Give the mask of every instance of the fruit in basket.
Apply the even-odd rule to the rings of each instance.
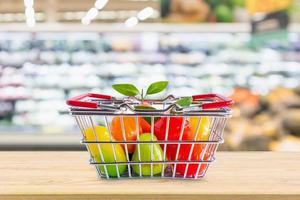
[[[197,127],[198,129],[198,134],[196,139],[197,141],[202,140],[209,140],[210,132],[210,125],[211,121],[210,117],[204,116],[200,118],[198,117],[191,117],[190,116],[189,121],[191,125],[192,135],[193,139],[194,139],[197,133]],[[195,161],[203,160],[206,161],[209,159],[209,153],[205,153],[205,155],[202,155],[205,145],[209,145],[207,144],[195,144],[193,148],[192,145],[182,145],[178,158],[179,161],[185,161],[189,159],[189,154],[191,150],[192,152],[190,159],[190,160]],[[201,164],[200,168],[199,166],[199,164],[178,164],[176,168],[176,172],[184,176],[185,170],[187,170],[186,176],[189,177],[195,177],[196,175],[200,175],[203,173],[207,166],[207,164]],[[198,167],[199,167],[199,169],[198,174],[197,171]],[[207,150],[208,148],[210,146],[207,146]],[[198,128],[198,124],[199,122],[199,126]]]
[[[177,164],[176,169],[176,173],[180,174],[180,175],[184,176],[186,170],[187,170],[186,177],[194,177],[198,175],[202,175],[206,169],[208,165],[209,164],[203,163],[201,164]],[[199,145],[194,145],[193,152],[192,152],[190,160],[193,161],[201,161],[199,160],[205,161],[209,161],[212,154],[210,149],[209,146],[206,147],[207,151],[204,155],[205,146],[210,144],[197,144]],[[184,153],[180,153],[178,157],[178,161],[184,161],[188,160],[189,156],[189,153],[192,149],[192,145],[185,145],[187,146],[182,146],[181,149]]]
[[[151,122],[149,123],[143,118],[145,117],[139,117],[139,123],[142,129],[143,134],[144,133],[148,133],[151,132],[151,124],[150,126]]]
[[[126,162],[126,158],[124,150],[120,144],[88,144],[88,147],[92,156],[96,162],[107,162],[105,163],[114,162]],[[100,126],[94,126],[96,127],[91,127],[86,129],[84,133],[85,140],[88,141],[110,141],[110,138],[109,133],[106,127]],[[107,168],[107,172],[109,177],[117,177],[118,175],[117,170],[117,166],[118,168],[120,176],[126,171],[126,165],[107,165],[106,168]],[[104,166],[100,166],[100,171],[105,175],[105,171]],[[103,160],[102,160],[100,152],[101,149],[101,151],[103,156]],[[114,158],[114,154],[113,151],[115,151],[116,158]],[[112,136],[112,140],[114,141],[115,140]]]
[[[146,117],[147,118],[140,117],[139,119],[138,128],[136,122],[136,118],[132,117],[123,117],[123,124],[121,123],[122,121],[120,117],[114,117],[111,124],[111,128],[112,134],[116,140],[121,141],[127,140],[128,141],[135,141],[137,134],[143,133],[151,131],[151,119]],[[130,84],[116,84],[112,86],[114,90],[126,96],[131,97],[135,97],[140,96],[140,104],[134,108],[138,109],[142,107],[148,109],[155,109],[148,105],[145,100],[146,96],[156,94],[162,92],[168,85],[168,81],[159,81],[153,83],[149,85],[145,94],[143,90],[139,91],[134,85]],[[135,145],[131,144],[127,145],[129,153],[134,153]],[[122,127],[124,127],[125,133],[125,139],[122,131]]]
[[[136,123],[136,118],[134,117],[123,117],[123,119],[122,121],[122,117],[115,117],[112,119],[111,126],[111,131],[114,138],[118,141],[136,141],[137,134],[143,133],[142,132],[142,130],[141,125]],[[133,144],[128,144],[127,147],[129,153],[133,153],[135,148],[135,145]],[[123,133],[122,128],[123,126],[125,133]],[[125,139],[124,137],[125,135]]]
[[[147,133],[151,132],[151,117],[144,116],[146,117],[139,117],[139,121],[141,128],[142,126],[142,131],[143,133]],[[143,104],[141,105],[135,106],[135,109],[138,110],[157,110],[154,107],[150,106],[147,102],[143,102]],[[159,119],[158,117],[154,117],[154,122],[158,120]]]
[[[210,132],[210,125],[211,121],[210,117],[202,116],[204,117],[191,117],[190,116],[189,121],[191,125],[191,128],[193,135],[197,134],[197,136],[196,140],[209,140]],[[198,123],[199,123],[199,127],[198,127]],[[197,128],[198,129],[198,133],[197,130]]]
[[[139,150],[140,152],[140,161],[146,161],[150,162],[152,157],[152,161],[163,161],[163,152],[159,144],[153,143],[155,144],[140,144],[139,147],[137,146],[132,157],[132,161],[134,161],[138,162],[139,160]],[[133,166],[132,164],[132,168],[135,173],[140,175],[147,176],[151,175],[151,164],[142,164],[141,167],[141,171],[140,173],[140,168],[138,164],[134,164]],[[152,167],[153,171],[153,175],[155,175],[161,173],[163,169],[163,164],[159,163],[160,164],[153,164]],[[139,140],[142,141],[151,141],[151,133],[144,133],[139,136]],[[157,139],[154,134],[153,137],[153,141],[157,141]],[[152,152],[152,156],[151,158],[151,154]]]
[[[170,117],[168,137],[167,140],[171,140],[176,141],[180,140],[180,136],[181,128],[183,124],[183,117]],[[182,136],[182,140],[194,140],[198,122],[198,118],[191,117],[189,120],[186,120]],[[210,123],[210,117],[203,117],[199,125],[199,132],[196,140],[208,140],[209,135],[210,131],[209,127]],[[166,134],[167,118],[163,117],[155,123],[155,134],[159,140],[165,140]],[[189,154],[192,149],[192,144],[181,144],[179,150],[177,160],[180,161],[187,161],[189,157]],[[202,153],[205,146],[205,144],[195,144],[191,156],[191,161],[197,161],[201,160]],[[167,157],[172,161],[176,159],[176,152],[179,144],[168,144],[166,152]],[[193,177],[197,174],[198,164],[188,164],[187,175],[189,177]],[[184,175],[187,164],[177,164],[176,169],[176,173]],[[199,169],[199,176],[206,168],[207,164],[202,164]],[[210,153],[208,152],[203,156],[203,160],[208,160]],[[164,145],[161,146],[164,148]]]
[[[155,124],[154,130],[155,134],[159,141],[160,140],[168,140],[172,141],[187,140],[191,140],[193,139],[193,135],[189,121],[187,120],[185,120],[185,122],[183,117],[170,117],[169,124],[169,128],[168,135],[166,138],[167,122],[167,118],[165,117],[161,117]],[[171,161],[175,160],[178,144],[166,144],[168,145],[161,144],[161,145],[163,149],[165,145],[166,147],[166,154]],[[184,149],[180,148],[179,154],[185,154]],[[184,122],[183,133],[182,131],[182,136],[180,139],[181,129]],[[186,146],[190,146],[190,144],[181,144],[180,147]]]

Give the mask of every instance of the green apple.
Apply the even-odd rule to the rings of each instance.
[[[160,146],[159,144],[140,144],[140,148],[136,147],[134,153],[132,157],[132,161],[139,161],[139,148],[140,150],[140,155],[141,161],[151,161],[151,150],[153,154],[152,159],[154,161],[163,161],[163,151]],[[142,164],[141,167],[141,172],[138,164],[134,164],[136,165],[132,165],[132,168],[135,173],[140,175],[147,176],[151,175],[151,164]],[[162,172],[166,166],[163,168],[163,164],[159,163],[160,164],[153,164],[153,176]],[[151,133],[144,133],[139,136],[139,140],[142,141],[151,141]],[[153,135],[153,141],[157,141],[157,139],[155,135]]]

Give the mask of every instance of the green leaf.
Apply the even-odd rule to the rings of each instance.
[[[176,104],[181,107],[187,107],[191,105],[189,104],[191,104],[193,100],[192,97],[186,97],[179,99],[176,103]]]
[[[164,90],[168,85],[168,81],[158,81],[160,82],[155,82],[150,85],[147,90],[146,94],[149,95],[158,93]]]
[[[130,84],[115,84],[111,86],[114,88],[112,89],[114,89],[118,92],[126,96],[135,96],[139,94],[139,91],[134,85]]]

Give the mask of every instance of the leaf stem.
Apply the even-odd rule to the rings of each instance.
[[[141,89],[141,101],[143,105],[144,101],[144,98],[143,94],[143,92],[144,94],[143,89]]]

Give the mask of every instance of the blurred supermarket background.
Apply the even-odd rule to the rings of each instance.
[[[156,80],[169,80],[170,84],[168,92],[177,95],[187,95],[212,92],[231,96],[236,102],[234,114],[225,131],[225,143],[220,148],[224,150],[253,150],[300,151],[300,0],[132,0],[0,0],[0,150],[35,149],[83,149],[79,143],[80,133],[73,120],[69,115],[65,101],[68,97],[87,92],[95,92],[116,95],[111,88],[111,84],[130,82],[142,87]]]

